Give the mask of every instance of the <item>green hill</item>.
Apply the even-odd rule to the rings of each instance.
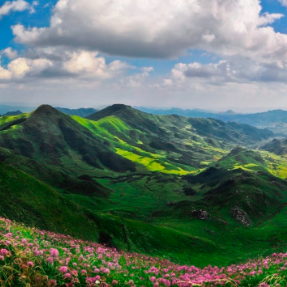
[[[221,120],[225,122],[235,122],[250,125],[259,128],[266,128],[277,134],[282,135],[287,135],[287,111],[278,109],[279,110],[274,110],[263,112],[258,113],[242,114],[239,113],[237,114],[232,111],[229,111],[221,113],[215,112],[196,109],[192,110],[186,110],[175,108],[167,110],[158,110],[154,109],[138,108],[140,110],[151,113],[157,115],[168,115],[175,114],[180,116],[202,118],[212,118]]]
[[[115,105],[95,113],[87,119],[62,113],[45,104],[29,114],[6,116],[0,117],[0,158],[5,186],[2,190],[4,200],[0,202],[0,215],[42,228],[64,233],[68,231],[74,236],[90,239],[121,249],[171,258],[175,261],[200,265],[233,263],[251,257],[267,254],[284,248],[283,243],[277,244],[278,238],[273,222],[281,226],[287,194],[283,170],[283,157],[277,156],[278,165],[272,162],[275,155],[266,151],[249,150],[274,136],[272,132],[236,123],[225,123],[219,120],[187,118],[174,115],[158,116],[145,113],[124,105]],[[255,239],[254,235],[265,239],[259,244]],[[268,239],[263,226],[268,226]],[[280,169],[281,178],[275,176]],[[5,194],[5,190],[9,190],[10,194]],[[55,216],[61,211],[61,217]],[[249,246],[244,248],[247,241]]]
[[[262,146],[261,149],[264,150],[268,151],[277,155],[286,155],[287,153],[287,139],[275,139],[270,142]]]

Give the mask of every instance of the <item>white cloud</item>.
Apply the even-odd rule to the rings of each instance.
[[[121,80],[121,85],[126,87],[133,88],[138,88],[143,86],[143,84],[145,81],[149,76],[150,72],[154,71],[153,67],[144,67],[141,69],[141,73],[138,73],[134,75],[127,77]]]
[[[287,0],[279,0],[279,1],[283,6],[287,7]]]
[[[38,74],[47,68],[52,66],[52,64],[49,60],[43,59],[37,59],[33,60],[24,58],[16,58],[9,63],[6,69],[0,66],[0,81],[3,80],[7,81],[7,80],[11,81],[14,80],[21,79],[28,75]]]
[[[164,79],[164,85],[169,86],[181,86],[193,84],[196,82],[199,83],[213,85],[222,85],[233,82],[237,83],[264,82],[268,83],[273,82],[280,82],[285,83],[287,80],[287,69],[279,65],[266,63],[251,62],[241,58],[236,58],[238,59],[222,60],[217,63],[202,64],[197,62],[189,63],[190,64],[180,63],[176,64],[173,69],[172,69],[168,78]]]
[[[99,51],[110,54],[137,57],[147,57],[162,58],[173,57],[184,53],[189,49],[197,48],[216,53],[224,56],[239,55],[268,62],[287,62],[287,35],[275,32],[273,28],[268,25],[281,18],[283,14],[261,14],[260,0],[239,0],[235,1],[227,0],[166,0],[164,3],[160,0],[147,1],[137,0],[107,1],[75,0],[59,0],[56,5],[48,28],[26,28],[21,25],[14,26],[13,31],[17,41],[25,44],[39,46],[62,46],[78,48],[94,51]]]
[[[0,19],[4,16],[9,14],[13,11],[21,12],[22,11],[31,9],[29,10],[32,12],[36,3],[37,2],[33,2],[33,4],[31,5],[27,2],[23,0],[18,0],[14,1],[6,1],[0,8]]]
[[[12,81],[26,80],[30,79],[35,80],[35,78],[52,79],[61,79],[65,78],[69,79],[90,81],[111,79],[125,73],[125,71],[131,68],[127,63],[117,60],[107,64],[105,58],[98,56],[98,52],[92,52],[81,50],[73,52],[67,51],[66,52],[60,51],[56,51],[53,49],[38,49],[36,56],[39,56],[35,59],[20,57],[14,59],[8,64],[6,69],[0,66],[0,80],[7,82],[7,80]],[[13,50],[5,49],[2,54],[7,53],[11,56],[15,56]],[[52,57],[55,51],[59,55]]]
[[[98,53],[96,52],[81,51],[72,53],[70,59],[63,63],[64,69],[72,74],[76,74],[82,77],[95,77],[101,79],[106,79],[111,78],[117,73],[127,69],[129,66],[125,63],[117,60],[107,65],[104,57],[97,57]]]
[[[15,50],[14,50],[10,47],[9,47],[1,51],[0,52],[0,60],[3,55],[4,55],[10,59],[10,60],[14,59],[18,56],[18,52]]]

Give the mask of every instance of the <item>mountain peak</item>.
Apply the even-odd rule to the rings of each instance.
[[[114,104],[110,106],[111,108],[119,110],[122,109],[127,108],[131,108],[131,106],[123,104]]]
[[[232,110],[228,110],[228,111],[220,113],[222,115],[236,115],[237,113]]]
[[[56,109],[49,105],[43,104],[45,105],[40,105],[33,113],[34,116],[42,115],[51,116],[53,114],[59,114],[60,112],[56,110]]]
[[[88,117],[87,118],[91,120],[98,120],[105,117],[114,115],[127,111],[131,111],[135,110],[130,106],[122,104],[116,104],[109,106],[95,113]]]

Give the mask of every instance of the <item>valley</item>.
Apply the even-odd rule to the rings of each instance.
[[[174,115],[152,115],[124,105],[116,104],[94,113],[86,118],[75,115],[67,115],[47,105],[41,106],[31,113],[1,116],[0,121],[0,157],[1,187],[0,216],[40,228],[98,242],[122,250],[147,254],[164,258],[183,264],[190,264],[202,267],[209,265],[223,266],[285,250],[287,237],[286,221],[287,209],[287,170],[285,142],[272,131],[234,122],[224,122],[217,119],[191,118]]]

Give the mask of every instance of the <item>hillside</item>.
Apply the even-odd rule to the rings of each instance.
[[[277,155],[286,155],[287,153],[287,139],[275,139],[270,142],[262,146],[261,149],[264,150],[268,151]]]
[[[235,122],[250,125],[259,128],[266,128],[277,134],[287,136],[287,111],[281,110],[275,110],[264,112],[249,114],[238,114],[232,111],[229,111],[221,113],[209,111],[195,109],[191,110],[185,110],[176,108],[164,110],[137,108],[143,111],[151,113],[157,115],[171,115],[173,114],[181,116],[189,117],[208,118],[212,118],[222,120],[225,122]]]
[[[90,233],[91,230],[95,230],[95,224],[87,220],[87,219],[78,206],[71,202],[61,195],[54,189],[29,175],[3,163],[0,163],[0,176],[1,180],[0,193],[1,197],[0,210],[0,214],[8,218],[20,221],[30,225],[45,229],[61,232],[85,239],[92,239],[96,240],[98,237],[96,232]],[[85,221],[85,225],[81,224]]]
[[[181,117],[173,115],[169,116],[157,116],[138,111],[128,106],[122,105],[114,105],[91,115],[88,119],[96,121],[104,131],[94,128],[98,134],[104,133],[104,136],[110,135],[111,139],[115,135],[127,144],[138,149],[132,152],[129,150],[124,152],[122,146],[117,152],[128,159],[138,161],[139,148],[150,153],[150,155],[146,156],[147,160],[155,159],[151,154],[161,154],[168,153],[166,157],[168,163],[159,163],[165,167],[171,161],[173,166],[180,164],[197,168],[202,167],[204,162],[211,162],[216,158],[220,158],[229,149],[239,144],[246,145],[252,145],[273,136],[273,133],[267,130],[259,130],[250,126],[231,123],[225,123],[219,120],[207,119],[196,119]],[[186,166],[181,168],[186,170]],[[164,169],[172,169],[167,167]],[[139,153],[143,156],[145,154]]]
[[[114,153],[110,152],[108,147],[106,146],[105,141],[97,137],[84,127],[73,120],[70,116],[66,115],[47,105],[43,105],[30,114],[26,114],[13,117],[6,117],[0,125],[0,144],[1,146],[12,150],[18,154],[28,157],[44,164],[55,165],[69,170],[78,168],[82,172],[91,168],[103,169],[108,165],[111,160],[119,163],[114,165],[110,168],[119,171],[134,170],[134,165],[128,161]]]
[[[19,198],[19,194],[25,193],[27,197],[17,203],[25,216],[23,221],[11,201],[0,202],[0,215],[42,228],[65,233],[67,229],[74,236],[84,237],[70,226],[66,226],[67,218],[53,218],[52,210],[62,209],[61,198],[67,205],[66,216],[72,209],[77,220],[90,223],[82,233],[93,230],[85,237],[120,249],[169,258],[174,261],[199,265],[231,263],[260,255],[267,255],[275,251],[284,250],[284,242],[277,231],[275,222],[282,222],[282,216],[285,212],[286,192],[287,185],[283,179],[276,176],[280,166],[271,161],[273,153],[249,150],[275,136],[268,130],[261,130],[247,125],[212,119],[198,119],[175,116],[158,116],[145,113],[124,105],[114,105],[95,113],[87,119],[77,116],[70,116],[44,104],[32,113],[0,117],[0,158],[8,177],[13,169],[19,186],[16,193],[12,180],[6,186],[11,192],[11,198]],[[48,198],[55,197],[54,206],[40,204],[45,192]],[[51,224],[41,225],[42,212]],[[25,182],[29,179],[31,189],[27,192]],[[254,238],[254,234],[263,239],[259,244]],[[35,193],[40,198],[38,203],[34,197]],[[6,209],[10,203],[12,209]]]
[[[266,164],[260,154],[240,148],[235,148],[231,153],[224,157],[207,169],[195,176],[188,175],[184,177],[188,182],[197,185],[197,189],[203,194],[203,202],[206,204],[207,212],[212,217],[219,217],[230,224],[234,224],[234,221],[247,226],[261,222],[269,218],[281,209],[287,198],[285,191],[287,188],[286,182],[277,178],[269,173],[266,168]],[[215,214],[212,213],[216,210]]]
[[[149,287],[156,286],[234,286],[234,281],[238,287],[251,286],[264,287],[273,285],[282,286],[286,285],[286,253],[273,254],[272,256],[221,268],[209,266],[203,269],[193,266],[182,266],[169,261],[135,253],[127,253],[92,242],[80,240],[60,234],[28,228],[0,217],[0,237],[7,239],[0,246],[0,282],[8,286],[94,286],[145,286]]]
[[[73,115],[83,117],[87,117],[95,113],[97,110],[93,108],[87,108],[71,109],[59,107],[54,108],[57,109],[59,111],[69,115]]]

